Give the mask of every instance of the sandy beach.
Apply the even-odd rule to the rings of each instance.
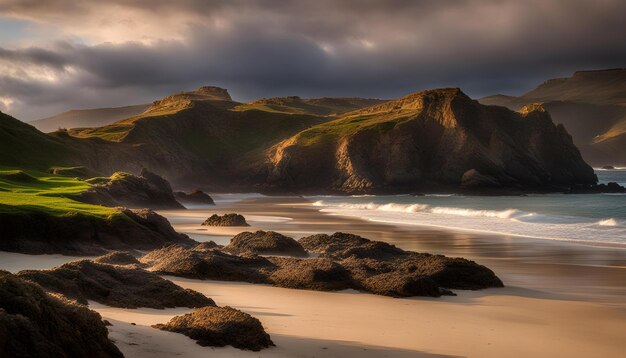
[[[91,303],[91,307],[112,323],[110,336],[127,357],[203,357],[209,355],[220,357],[426,357],[452,356],[475,357],[620,357],[626,350],[626,250],[616,247],[602,247],[551,241],[472,233],[450,232],[415,226],[398,226],[324,214],[301,198],[256,198],[240,201],[219,201],[216,207],[160,212],[168,218],[176,229],[199,241],[212,240],[222,245],[238,232],[257,229],[272,230],[297,238],[314,233],[352,232],[374,240],[387,241],[405,249],[470,258],[493,269],[505,284],[506,288],[477,291],[456,291],[457,297],[397,299],[350,291],[334,292],[318,292],[232,282],[205,281],[166,277],[181,286],[199,291],[214,299],[218,305],[238,308],[259,318],[277,346],[257,353],[230,348],[201,347],[183,335],[152,329],[150,325],[163,322],[190,309],[122,309]],[[34,256],[2,253],[0,260],[2,268],[15,272],[21,269],[51,267],[76,258],[54,255]],[[210,213],[236,212],[243,214],[252,226],[248,228],[210,228],[198,226]]]

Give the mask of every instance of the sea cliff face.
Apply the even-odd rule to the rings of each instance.
[[[328,190],[349,193],[384,191],[391,192],[407,192],[431,186],[470,187],[546,188],[565,187],[575,184],[595,184],[596,178],[592,169],[583,160],[564,127],[554,125],[548,113],[539,105],[528,106],[516,113],[504,108],[483,106],[469,98],[458,89],[441,89],[416,93],[398,100],[351,113],[343,118],[305,130],[273,147],[267,154],[266,169],[266,183],[271,186],[296,190]]]

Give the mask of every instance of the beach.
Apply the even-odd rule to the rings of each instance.
[[[258,318],[272,338],[276,347],[257,352],[240,351],[231,347],[219,348],[201,347],[183,335],[152,329],[150,325],[167,322],[172,316],[191,311],[183,308],[159,310],[114,308],[95,303],[89,305],[112,323],[110,336],[127,357],[213,356],[256,357],[438,357],[442,356],[485,357],[619,357],[626,350],[626,251],[623,247],[585,244],[471,232],[449,231],[429,227],[388,224],[324,213],[308,199],[292,197],[234,196],[217,197],[218,206],[159,212],[168,218],[177,231],[186,233],[199,242],[212,240],[222,245],[240,231],[272,230],[297,238],[316,233],[351,232],[373,240],[387,241],[403,249],[469,258],[492,269],[504,281],[505,287],[476,291],[455,290],[457,296],[436,298],[393,298],[352,291],[324,292],[289,289],[244,283],[194,280],[165,276],[180,286],[196,290],[214,299],[218,305],[235,307]],[[21,269],[53,267],[65,258],[56,254],[36,256],[1,253],[2,268],[15,272]],[[242,213],[250,224],[250,228],[223,228],[199,226],[211,213]]]

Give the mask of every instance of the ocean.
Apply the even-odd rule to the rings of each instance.
[[[322,212],[365,219],[373,221],[409,225],[418,225],[468,231],[503,234],[513,236],[521,236],[544,239],[574,241],[594,243],[626,244],[626,194],[586,194],[582,195],[544,194],[521,196],[467,196],[447,194],[434,194],[422,196],[403,195],[385,196],[323,196],[309,197]],[[626,187],[626,168],[616,170],[596,170],[600,183],[617,182]]]

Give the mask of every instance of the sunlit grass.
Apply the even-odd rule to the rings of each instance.
[[[0,213],[25,214],[36,212],[56,216],[65,216],[82,215],[100,218],[111,219],[124,214],[117,209],[83,203],[73,200],[72,197],[89,189],[91,184],[76,178],[54,175],[31,170],[24,170],[12,168],[0,167]]]

